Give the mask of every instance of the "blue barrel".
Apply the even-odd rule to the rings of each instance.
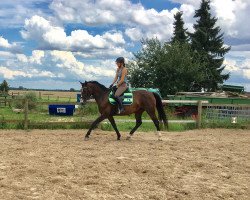
[[[81,94],[77,94],[77,102],[81,102]]]
[[[52,115],[67,116],[73,116],[73,114],[75,110],[75,105],[49,105],[49,114]]]

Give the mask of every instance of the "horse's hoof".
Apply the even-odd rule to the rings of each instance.
[[[84,141],[88,141],[89,139],[89,137],[85,137],[84,140]]]
[[[130,140],[131,138],[131,136],[127,136],[126,140]]]
[[[119,138],[121,137],[117,138],[117,142],[118,141],[122,140]]]

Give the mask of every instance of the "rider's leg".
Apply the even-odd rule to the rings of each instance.
[[[124,108],[122,104],[122,97],[119,96],[124,93],[126,91],[127,87],[128,86],[124,83],[120,86],[119,86],[115,93],[115,99],[118,104],[119,111],[118,115],[119,114],[124,111]]]

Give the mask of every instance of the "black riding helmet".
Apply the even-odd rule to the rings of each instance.
[[[117,63],[123,63],[124,65],[125,61],[124,57],[118,57],[116,60]]]

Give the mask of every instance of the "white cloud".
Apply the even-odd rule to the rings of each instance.
[[[8,51],[0,51],[0,60],[7,60],[11,59],[15,57],[15,54],[12,53]]]
[[[23,54],[16,54],[16,57],[19,62],[23,63],[36,64],[41,65],[42,63],[42,59],[44,58],[45,54],[45,52],[40,50],[34,50],[33,49],[32,54],[31,56],[27,56]]]
[[[108,65],[105,61],[100,59],[98,60],[95,59],[91,62],[85,63],[77,59],[75,53],[68,51],[59,51],[57,50],[49,51],[34,50],[30,56],[27,56],[23,54],[11,54],[11,59],[4,60],[0,61],[0,76],[6,79],[17,80],[23,80],[24,77],[28,80],[36,81],[38,77],[40,81],[41,80],[48,79],[53,79],[58,81],[75,82],[79,80],[105,80],[113,78],[115,74],[115,63],[112,59],[112,65]]]
[[[231,73],[231,76],[236,77],[234,76],[242,77],[242,79],[237,80],[242,83],[243,79],[248,80],[249,83],[250,81],[250,57],[245,59],[243,59],[239,57],[234,57],[234,59],[230,58],[226,58],[224,62],[225,66],[226,66],[225,69],[226,71]]]
[[[40,64],[41,65],[42,64],[41,60],[44,56],[45,55],[44,51],[36,50],[35,49],[32,53],[32,56],[30,58],[30,62],[33,63]]]
[[[136,28],[128,28],[127,30],[126,28],[125,34],[133,41],[140,41],[138,40],[142,39],[142,35],[143,35],[140,29]]]
[[[4,78],[8,79],[12,79],[17,76],[20,76],[27,77],[27,73],[26,75],[23,71],[11,70],[10,69],[6,67],[0,66],[0,73]]]
[[[96,26],[99,25],[118,24],[122,24],[126,26],[127,31],[126,32],[129,37],[133,40],[140,39],[143,37],[156,37],[162,40],[168,40],[171,36],[172,31],[173,15],[179,9],[167,10],[163,10],[159,12],[154,9],[146,9],[139,3],[135,4],[130,1],[126,0],[100,0],[96,1],[88,0],[84,1],[80,0],[71,1],[63,0],[53,0],[50,6],[51,10],[52,8],[59,19],[66,23],[83,23],[86,25]],[[141,35],[139,36],[139,32]]]
[[[104,33],[103,35],[96,35],[94,36],[90,34],[85,30],[76,30],[72,31],[68,37],[62,27],[54,26],[51,23],[51,22],[39,16],[34,16],[30,19],[26,19],[25,22],[24,30],[21,31],[22,37],[27,40],[33,40],[37,42],[42,49],[51,50],[58,50],[78,52],[82,52],[85,54],[89,54],[93,53],[99,55],[101,54],[106,55],[104,54],[110,55],[110,52],[113,52],[114,49],[122,53],[127,53],[124,47],[125,41],[121,32],[113,31]]]
[[[11,44],[9,44],[8,40],[3,38],[1,35],[0,40],[0,47],[6,48],[10,48],[11,46]]]
[[[211,0],[211,8],[213,15],[218,18],[218,25],[222,28],[222,32],[225,32],[225,37],[243,39],[250,39],[250,26],[246,25],[246,21],[249,17],[250,4],[250,0]],[[194,11],[200,7],[200,1],[196,0],[171,0],[174,2],[181,4],[180,10],[184,11],[184,19],[190,29],[190,25],[196,21],[193,19]]]
[[[21,46],[14,42],[15,43],[9,43],[9,41],[1,36],[0,37],[0,48],[5,49],[12,52],[16,52],[20,51],[21,47]]]
[[[51,51],[50,53],[53,61],[57,63],[56,67],[63,68],[71,72],[72,72],[79,77],[82,77],[86,79],[91,79],[100,77],[110,77],[114,76],[114,70],[111,70],[96,66],[91,65],[85,66],[84,63],[81,62],[76,59],[72,52],[60,51]]]
[[[23,70],[15,70],[2,66],[0,66],[0,75],[1,75],[6,79],[13,79],[19,77],[35,78],[36,77],[50,77],[48,78],[56,77],[52,72],[46,71],[39,71],[36,69],[34,69],[28,72],[24,72]]]
[[[85,53],[79,52],[75,52],[74,55],[79,56],[82,58],[95,59],[106,59],[110,58],[119,57],[121,56],[130,58],[134,55],[132,53],[125,50],[124,48],[120,47],[114,47],[104,51],[100,50],[90,50],[90,51]]]
[[[238,38],[250,38],[250,27],[248,26],[243,25],[242,22],[246,20],[249,16],[250,5],[250,1],[248,0],[214,0],[211,2],[211,6],[215,14],[219,21],[218,22],[219,24],[222,28],[225,33],[226,36],[234,37]]]
[[[15,0],[7,1],[1,0],[0,3],[0,27],[5,27],[3,28],[9,27],[11,28],[22,27],[24,22],[25,18],[30,17],[37,14],[37,15],[44,16],[49,16],[49,14],[44,7],[38,6],[41,4],[49,3],[50,0]]]

